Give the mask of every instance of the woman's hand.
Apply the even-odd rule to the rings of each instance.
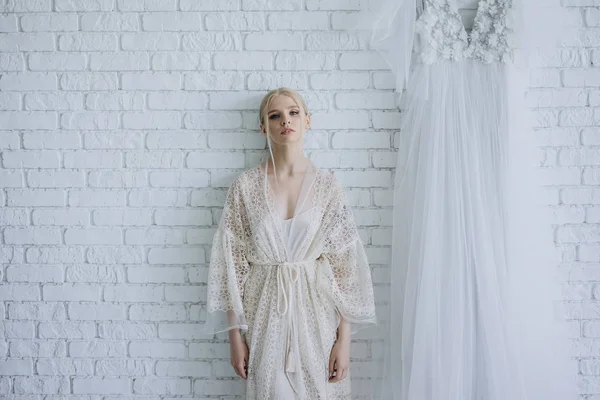
[[[338,337],[332,349],[329,362],[329,382],[332,383],[338,382],[344,379],[348,373],[350,365],[350,325],[340,316],[341,320],[338,329]]]
[[[348,374],[350,363],[350,339],[336,341],[332,349],[329,362],[329,382],[332,383],[338,382],[344,379]]]
[[[245,341],[242,337],[239,329],[231,329],[230,332],[230,346],[231,364],[238,376],[244,379],[247,379],[247,372],[249,357],[249,350],[247,345]]]

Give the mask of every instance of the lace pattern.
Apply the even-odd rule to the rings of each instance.
[[[350,395],[350,376],[335,385],[327,382],[329,356],[336,338],[336,331],[341,314],[351,325],[351,332],[356,332],[360,327],[376,323],[373,290],[368,260],[343,189],[332,174],[317,169],[313,189],[310,193],[311,216],[293,260],[287,259],[282,236],[282,221],[274,212],[272,193],[264,190],[264,175],[258,166],[244,171],[230,186],[220,223],[214,238],[209,271],[207,297],[207,327],[210,332],[224,331],[236,327],[245,329],[244,335],[250,351],[246,397],[253,399],[277,399],[281,376],[286,377],[300,399],[348,399]]]
[[[439,60],[451,60],[474,59],[485,63],[500,62],[509,62],[512,58],[510,43],[512,32],[511,25],[509,20],[512,7],[512,0],[480,0],[473,27],[470,33],[465,30],[460,16],[453,0],[424,0],[423,10],[415,25],[416,35],[415,46],[416,60],[424,64],[432,64]]]

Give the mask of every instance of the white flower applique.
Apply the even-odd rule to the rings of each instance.
[[[415,49],[419,61],[425,64],[431,64],[441,59],[454,61],[466,58],[476,59],[485,63],[498,62],[509,62],[511,58],[511,52],[509,36],[511,32],[510,26],[509,15],[513,0],[481,0],[472,31],[469,35],[465,30],[459,12],[453,5],[452,0],[424,0],[424,10],[416,24],[416,30],[419,46]]]

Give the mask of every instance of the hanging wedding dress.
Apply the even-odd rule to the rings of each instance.
[[[395,182],[389,325],[383,347],[384,381],[373,389],[380,399],[423,400],[565,400],[575,398],[575,367],[568,355],[569,342],[556,306],[560,297],[550,226],[544,227],[533,168],[537,158],[533,134],[527,131],[523,102],[523,73],[513,65],[516,3],[511,0],[480,0],[472,30],[468,33],[462,23],[454,0],[389,0],[377,21],[372,43],[395,72],[397,93],[407,90],[402,99],[402,126],[399,138]]]

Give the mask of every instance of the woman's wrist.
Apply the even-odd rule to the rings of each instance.
[[[345,342],[349,343],[350,341],[350,324],[346,321],[345,321],[343,317],[340,316],[340,323],[338,327],[337,334],[337,341],[340,342]]]
[[[229,338],[230,342],[234,342],[240,340],[242,340],[241,330],[238,328],[234,328],[229,330]]]

